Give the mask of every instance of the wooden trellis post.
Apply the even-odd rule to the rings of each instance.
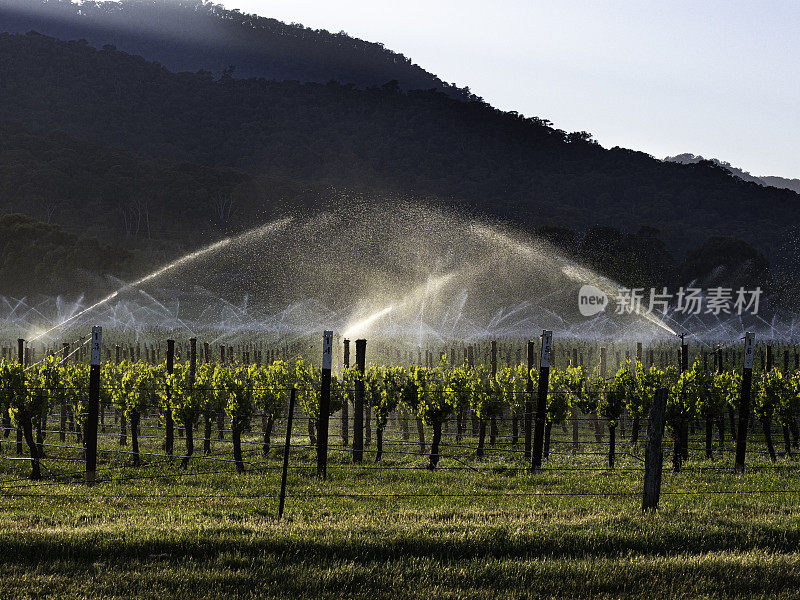
[[[93,485],[95,481],[97,456],[97,445],[100,385],[100,373],[102,357],[101,341],[102,337],[102,327],[95,326],[92,330],[91,345],[90,368],[88,413],[84,438],[86,446],[85,456],[86,480],[87,485]]]
[[[541,351],[540,357],[538,387],[538,395],[535,424],[534,443],[532,451],[532,468],[534,472],[538,472],[541,468],[544,440],[547,396],[549,384],[549,376],[552,347],[552,331],[545,330],[542,334]]]
[[[322,367],[321,378],[320,413],[318,421],[317,440],[317,474],[319,477],[326,478],[330,401],[331,374],[332,364],[333,331],[325,331],[323,335]]]
[[[668,393],[667,388],[659,388],[656,392],[648,419],[648,425],[645,456],[645,468],[642,511],[653,511],[657,509],[660,495],[663,464],[663,453],[662,444],[665,422],[665,412]]]
[[[744,361],[739,413],[739,417],[737,437],[736,441],[735,472],[741,474],[744,470],[744,466],[746,451],[746,442],[750,408],[750,396],[752,388],[752,375],[755,341],[755,333],[747,332],[745,337]]]

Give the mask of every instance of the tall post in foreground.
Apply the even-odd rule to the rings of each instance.
[[[354,385],[354,405],[353,428],[353,446],[352,455],[353,463],[361,463],[363,459],[364,427],[363,429],[365,390],[364,378],[365,368],[365,361],[366,339],[360,339],[356,341],[356,371]]]
[[[538,396],[535,425],[534,444],[532,454],[532,468],[534,472],[538,472],[541,468],[545,428],[547,396],[549,385],[549,376],[552,346],[552,331],[544,330],[542,336],[539,376],[538,383]]]
[[[86,446],[85,456],[86,460],[86,485],[93,485],[95,481],[97,456],[97,443],[100,389],[101,347],[102,328],[96,325],[92,329],[90,367],[88,414],[84,438]]]
[[[527,344],[527,367],[526,390],[527,392],[525,401],[524,424],[525,445],[524,452],[524,459],[531,459],[532,437],[533,400],[533,386],[532,371],[534,367],[535,355],[535,346],[532,340]]]
[[[746,440],[750,409],[750,398],[752,386],[752,375],[755,340],[755,334],[748,331],[745,336],[744,364],[743,368],[742,387],[740,402],[738,429],[736,443],[735,468],[735,473],[742,473],[744,470],[744,465],[746,450]]]
[[[197,373],[197,338],[189,338],[189,395],[193,396],[195,392],[194,387],[195,374]],[[194,452],[194,431],[186,433],[186,455],[191,456]],[[236,470],[239,474],[244,472],[244,464],[241,460],[241,453],[237,451],[236,444],[234,444],[234,459],[239,458],[236,462]],[[172,416],[170,413],[170,427],[174,427],[172,420]],[[191,440],[191,449],[188,445]],[[170,372],[172,372],[172,367],[169,368]],[[191,426],[194,427],[194,422]],[[172,451],[169,455],[172,456]]]
[[[342,445],[346,448],[349,444],[349,407],[350,397],[349,390],[345,390],[344,398],[342,402],[341,417],[341,431]],[[350,363],[350,339],[344,339],[344,346],[343,365],[345,369],[349,369]]]
[[[332,361],[333,331],[325,331],[323,335],[322,367],[321,378],[320,413],[318,422],[317,441],[317,474],[319,477],[326,478],[329,421],[330,411],[330,394]]]
[[[23,452],[23,441],[24,433],[22,425],[18,423],[16,431],[16,452],[18,456],[21,456]],[[18,364],[25,366],[25,340],[19,337],[17,351]],[[38,462],[34,462],[34,466],[38,471]]]
[[[190,396],[194,394],[194,390],[196,373],[196,338],[190,338],[189,359],[189,373],[188,384],[189,388],[188,392]],[[237,472],[243,472],[244,466],[240,459],[236,464]],[[188,431],[186,434],[188,442],[193,433]],[[187,445],[187,456],[191,455],[191,454]],[[173,427],[170,414],[170,427]],[[193,438],[192,441],[192,445],[191,452],[193,452]],[[172,367],[169,368],[170,372],[172,372]],[[234,444],[234,450],[236,450],[236,446]],[[238,452],[234,452],[235,456]]]
[[[171,459],[174,449],[174,426],[171,405],[171,398],[173,391],[167,388],[167,405],[165,408],[165,452]],[[174,340],[167,340],[166,363],[166,369],[168,374],[172,374],[174,370]]]
[[[494,381],[497,374],[498,353],[497,342],[492,340],[491,345],[491,373],[492,381]],[[498,431],[497,418],[495,414],[492,414],[490,422],[490,445],[495,447]]]
[[[663,453],[662,444],[665,422],[665,414],[668,392],[667,388],[661,388],[656,391],[653,403],[649,414],[645,455],[645,467],[642,511],[653,511],[657,509],[660,495],[663,463]]]
[[[293,385],[290,391],[290,396],[287,420],[285,445],[283,461],[282,477],[279,498],[278,520],[282,517],[284,510],[289,457],[291,443],[292,421],[295,408],[296,389]]]

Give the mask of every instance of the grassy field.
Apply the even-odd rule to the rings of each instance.
[[[98,485],[90,489],[77,482],[82,464],[57,459],[80,457],[75,449],[48,447],[44,482],[26,482],[27,463],[10,459],[2,461],[0,512],[0,597],[205,598],[495,598],[499,597],[714,598],[797,598],[800,581],[800,469],[793,459],[780,458],[776,468],[754,455],[749,472],[735,477],[729,452],[714,461],[690,461],[684,473],[665,471],[661,510],[656,514],[640,514],[641,457],[621,456],[613,473],[606,470],[601,454],[552,454],[545,473],[528,475],[517,453],[488,453],[486,461],[476,461],[465,448],[454,458],[444,458],[436,472],[425,471],[426,459],[410,454],[389,454],[381,466],[354,467],[335,451],[325,483],[314,477],[312,452],[299,446],[292,454],[285,519],[276,520],[281,458],[278,451],[266,460],[250,445],[248,473],[236,476],[230,463],[198,458],[187,472],[157,456],[146,456],[138,470],[126,465],[129,455],[103,454]],[[216,456],[229,458],[228,442],[215,442]],[[158,454],[157,439],[142,449]],[[108,438],[104,438],[106,448],[119,448]],[[13,446],[2,444],[7,457]]]

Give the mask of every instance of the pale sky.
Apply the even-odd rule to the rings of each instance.
[[[620,146],[641,150],[660,158],[684,152],[719,158],[756,175],[777,175],[800,179],[800,0],[659,0],[602,1],[580,0],[220,0],[227,7],[270,17],[383,43],[446,81],[468,87],[495,107],[548,119],[565,131],[587,130],[605,147]]]

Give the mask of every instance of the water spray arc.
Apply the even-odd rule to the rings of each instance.
[[[417,286],[395,303],[384,307],[372,313],[367,317],[353,324],[346,325],[343,334],[346,338],[364,334],[369,327],[383,317],[389,314],[405,307],[417,301],[424,301],[427,296],[437,291],[456,276],[455,271],[441,276],[431,276],[423,283]]]
[[[588,283],[599,288],[607,295],[614,296],[622,286],[590,269],[558,255],[554,248],[548,248],[549,259],[562,264],[561,273],[566,277],[575,282],[584,284]],[[504,244],[514,251],[530,259],[537,260],[544,259],[542,251],[536,249],[530,245],[519,242],[507,235],[483,225],[474,225],[475,234],[492,239]],[[643,311],[637,306],[634,311],[638,316],[642,317],[654,325],[673,335],[678,334],[662,320],[650,313]]]
[[[291,222],[292,218],[288,217],[247,231],[237,236],[229,237],[187,254],[161,267],[133,282],[126,284],[97,302],[62,321],[30,338],[28,342],[34,342],[69,323],[116,298],[123,292],[136,288],[180,267],[184,266],[212,253],[222,250],[233,243],[254,236],[260,235],[283,228]]]
[[[778,321],[744,322],[738,317],[727,318],[694,316],[681,320],[677,314],[650,313],[635,304],[621,314],[611,308],[592,315],[581,314],[578,288],[588,284],[612,299],[621,293],[619,284],[565,255],[546,241],[465,214],[412,203],[379,202],[347,204],[324,212],[295,215],[200,248],[129,283],[110,280],[112,292],[92,304],[83,300],[91,290],[72,302],[59,297],[12,299],[0,298],[0,326],[32,341],[50,339],[87,324],[86,314],[99,325],[144,339],[159,330],[216,340],[273,336],[284,339],[334,329],[349,337],[391,337],[414,347],[435,340],[525,339],[545,329],[564,339],[638,339],[672,337],[676,331],[691,330],[697,338],[733,338],[747,327],[766,328],[764,335],[775,334],[785,322],[794,337],[796,315],[782,313]]]
[[[498,276],[493,280],[496,285],[505,286],[512,285],[519,274],[538,270],[546,274],[555,290],[547,292],[537,286],[520,290],[522,298],[509,314],[521,313],[532,303],[538,303],[540,312],[552,320],[564,322],[560,315],[546,307],[547,302],[558,303],[557,295],[568,289],[572,282],[581,283],[591,283],[610,296],[616,295],[621,286],[590,269],[561,256],[556,249],[540,241],[519,241],[499,229],[485,224],[472,222],[467,225],[463,232],[469,243],[488,246],[493,253],[502,248],[507,259],[509,252],[518,266],[517,271],[509,273],[505,282]],[[432,274],[408,292],[398,294],[400,298],[388,301],[355,322],[352,318],[345,327],[344,335],[350,337],[363,334],[371,328],[380,328],[384,317],[391,315],[401,318],[403,314],[417,323],[416,334],[419,344],[424,335],[423,320],[432,297],[446,287],[460,286],[462,303],[456,322],[463,316],[463,300],[471,293],[476,293],[479,280],[492,272],[497,266],[491,259],[481,261],[468,261],[442,275]],[[661,319],[637,308],[634,316],[674,336],[675,331]],[[504,309],[498,309],[490,319],[495,326],[487,329],[496,329]],[[583,326],[590,328],[596,325],[597,321],[587,321]],[[531,330],[542,329],[540,324],[531,323]]]

